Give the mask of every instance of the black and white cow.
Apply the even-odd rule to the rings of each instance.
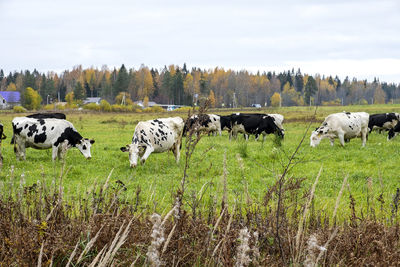
[[[62,119],[66,120],[66,115],[62,113],[57,113],[58,112],[54,113],[38,113],[27,115],[26,117],[30,118],[43,119],[49,118]]]
[[[181,141],[184,124],[183,118],[178,117],[174,117],[172,118],[164,118],[146,121],[142,121],[138,123],[133,134],[132,143],[119,149],[123,152],[129,152],[129,157],[130,165],[132,168],[137,166],[139,156],[143,165],[152,152],[159,153],[172,150],[174,154],[177,163],[179,162]]]
[[[245,134],[246,140],[248,140],[248,134],[255,134],[256,140],[261,133],[265,139],[265,135],[273,133],[282,138],[284,137],[284,132],[279,128],[275,122],[274,118],[268,115],[262,114],[249,114],[238,113],[230,115],[231,125],[230,140],[232,136],[236,138],[238,132]]]
[[[345,144],[345,140],[350,139],[357,137],[361,137],[362,141],[362,146],[365,146],[368,134],[368,130],[369,114],[364,112],[344,112],[340,113],[335,113],[327,116],[321,126],[311,133],[310,140],[310,146],[315,147],[319,144],[321,140],[325,138],[329,138],[331,145],[333,146],[335,137],[339,139],[341,145],[344,146]]]
[[[189,118],[186,122],[184,126],[183,133],[184,137],[186,134],[193,126],[195,133],[203,131],[209,133],[207,134],[213,133],[214,137],[217,133],[221,136],[221,126],[220,117],[219,115],[211,114],[201,114],[197,115],[194,115]]]
[[[91,145],[96,141],[83,138],[69,121],[51,118],[49,119],[39,119],[23,117],[17,117],[12,120],[13,134],[15,138],[14,145],[14,149],[17,159],[26,159],[25,150],[28,146],[37,149],[47,149],[52,148],[52,156],[53,162],[57,158],[62,159],[69,148],[76,147],[82,153],[85,158],[90,159],[91,155],[90,149]]]
[[[398,115],[395,113],[384,113],[380,114],[374,114],[370,115],[368,127],[369,129],[370,134],[372,130],[378,130],[380,133],[383,129],[387,131],[395,127],[396,124],[398,123],[399,119]]]

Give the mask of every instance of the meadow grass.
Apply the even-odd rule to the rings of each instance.
[[[270,134],[265,141],[255,141],[253,136],[246,144],[241,135],[235,140],[229,141],[226,131],[222,136],[204,136],[200,141],[192,157],[186,183],[186,201],[190,204],[192,195],[196,195],[206,183],[206,192],[200,205],[206,206],[216,198],[221,199],[223,192],[223,167],[224,155],[226,151],[228,203],[243,202],[248,194],[253,202],[261,203],[265,193],[277,180],[292,153],[300,142],[311,118],[313,122],[310,131],[316,128],[327,114],[345,111],[365,111],[371,113],[400,112],[400,105],[375,105],[369,106],[319,107],[314,118],[314,109],[307,107],[294,107],[254,110],[210,110],[209,113],[226,114],[241,111],[280,113],[284,115],[285,138],[278,147]],[[145,165],[133,169],[129,167],[128,154],[120,151],[120,147],[130,143],[137,121],[163,117],[176,116],[187,117],[186,113],[169,112],[153,114],[132,113],[128,114],[104,113],[82,113],[72,112],[67,114],[67,118],[84,137],[95,139],[96,143],[92,147],[92,160],[86,160],[76,148],[68,151],[66,162],[66,175],[63,181],[65,199],[72,201],[91,191],[95,185],[104,183],[112,169],[111,186],[124,184],[126,188],[124,195],[127,201],[134,202],[135,193],[139,187],[141,191],[140,207],[163,213],[169,210],[183,174],[185,151],[185,138],[183,142],[180,164],[176,164],[172,153],[151,154]],[[314,205],[329,214],[333,212],[335,201],[344,177],[348,175],[348,187],[345,194],[351,193],[356,200],[365,210],[379,207],[377,199],[381,193],[385,203],[390,203],[400,183],[398,164],[400,141],[398,137],[388,143],[385,134],[370,133],[366,147],[361,147],[361,139],[354,139],[343,148],[338,141],[331,147],[328,140],[323,140],[316,149],[309,146],[309,131],[288,174],[290,177],[305,178],[303,186],[304,193],[308,192],[321,166],[323,170],[316,189]],[[4,160],[0,176],[0,183],[19,186],[22,173],[24,185],[30,186],[40,180],[48,184],[57,183],[63,163],[51,161],[51,150],[42,150],[27,149],[27,161],[16,161],[10,140],[12,135],[11,119],[19,114],[1,113],[1,119],[7,139],[3,140],[2,149]],[[339,207],[338,218],[342,219],[348,216],[349,197],[343,197]]]

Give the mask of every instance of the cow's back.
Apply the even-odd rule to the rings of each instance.
[[[77,132],[73,125],[69,122],[65,120],[55,119],[37,119],[25,117],[15,117],[12,122],[14,134],[18,136],[26,141],[31,144],[38,144],[41,146],[48,147],[55,143],[60,136],[64,133],[67,128],[74,132]]]

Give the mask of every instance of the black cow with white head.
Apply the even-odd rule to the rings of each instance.
[[[89,159],[91,158],[91,154],[90,150],[91,146],[95,141],[82,137],[74,127],[73,124],[66,120],[54,119],[39,119],[23,117],[17,117],[12,120],[13,132],[15,138],[14,145],[14,149],[17,159],[26,159],[25,148],[30,147],[37,149],[47,149],[52,148],[52,156],[53,162],[57,158],[62,159],[69,148],[75,147],[82,153],[85,158]]]
[[[263,139],[265,139],[265,135],[270,134],[274,134],[281,138],[285,137],[284,136],[284,131],[278,127],[276,123],[274,118],[268,115],[262,114],[249,114],[238,113],[230,115],[230,122],[231,124],[230,139],[232,136],[236,137],[238,132],[245,134],[247,141],[250,134],[255,135],[256,139],[258,139],[258,137],[261,133],[263,135]]]
[[[395,127],[399,120],[398,114],[394,113],[384,113],[380,114],[374,114],[370,115],[368,126],[370,134],[372,130],[377,130],[380,132],[383,130],[388,131],[393,128]]]

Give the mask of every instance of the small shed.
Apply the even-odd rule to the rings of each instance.
[[[95,103],[95,104],[99,105],[101,100],[101,97],[90,97],[86,98],[83,102],[83,104]]]
[[[0,108],[3,109],[8,109],[14,107],[12,106],[20,105],[21,103],[21,96],[20,92],[16,91],[0,91]]]

